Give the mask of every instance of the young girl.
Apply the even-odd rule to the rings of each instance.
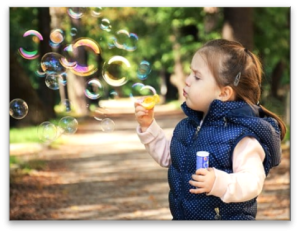
[[[279,164],[281,157],[281,141],[285,135],[286,129],[282,119],[259,104],[261,92],[262,71],[261,64],[256,56],[237,42],[219,39],[207,43],[194,54],[191,64],[191,73],[186,79],[183,94],[186,99],[181,108],[188,117],[178,123],[173,133],[171,141],[166,138],[162,130],[155,121],[153,109],[147,110],[138,103],[135,104],[135,115],[138,123],[137,134],[147,150],[157,163],[164,167],[169,167],[168,178],[170,188],[169,197],[169,205],[174,220],[254,220],[257,212],[257,196],[261,193],[265,179],[271,168]],[[196,151],[209,151],[209,169],[200,168],[196,170]]]

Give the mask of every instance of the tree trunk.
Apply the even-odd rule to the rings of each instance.
[[[165,71],[166,70],[161,70],[160,74],[161,80],[160,86],[160,90],[162,98],[161,98],[162,103],[163,103],[176,99],[178,99],[178,91],[176,87],[171,82],[171,75],[170,73]]]
[[[38,9],[39,31],[42,35],[43,39],[40,43],[40,53],[41,55],[39,59],[41,60],[42,56],[52,51],[49,45],[49,38],[51,30],[50,27],[51,17],[50,19],[49,7],[40,7]],[[50,119],[56,117],[55,110],[54,112],[55,100],[55,96],[59,94],[55,91],[48,88],[45,83],[45,79],[41,77],[38,81],[39,85],[38,90],[38,94],[45,107],[45,112]]]
[[[22,67],[18,62],[16,56],[14,52],[10,51],[10,101],[16,98],[22,99],[27,103],[28,107],[28,114],[23,119],[17,120],[11,117],[10,118],[10,127],[18,127],[36,125],[40,124],[44,121],[48,120],[48,116],[45,109],[46,107],[41,101],[37,94],[36,90],[32,86],[29,79],[26,75]]]
[[[89,78],[85,77],[79,76],[69,71],[67,73],[67,94],[69,99],[71,103],[71,109],[73,106],[73,110],[78,114],[82,116],[84,116],[88,115],[88,110],[87,106],[88,104],[88,100],[84,93],[86,84]],[[79,53],[75,54],[76,60],[78,63],[82,64],[86,64],[87,62],[87,57],[86,53],[84,49],[80,47],[77,47],[79,48],[75,50]],[[77,35],[82,35],[81,29],[82,31],[81,20],[79,19],[75,19],[71,18],[71,27],[74,27],[78,29],[77,34],[73,39],[79,38],[78,37]]]
[[[271,93],[270,91],[271,96],[276,98],[279,99],[278,92],[278,90],[280,86],[280,81],[284,71],[285,67],[283,62],[281,61],[279,61],[276,65],[274,69],[273,70],[271,77]]]
[[[291,107],[291,101],[290,90],[290,86],[287,87],[286,96],[285,111],[285,118],[284,120],[287,126],[290,126],[290,122],[291,116],[290,114],[291,110],[290,105]]]
[[[253,48],[253,29],[254,31],[253,24],[253,8],[251,7],[224,7],[224,23],[223,27],[222,36],[224,39],[233,40],[240,42],[245,47],[250,50],[254,49]]]
[[[65,12],[62,8],[56,7],[50,7],[51,25],[51,29],[55,29],[60,28],[60,26],[62,22],[62,18],[66,17],[65,16]],[[59,89],[60,103],[61,104],[65,105],[65,111],[68,112],[72,110],[72,106],[70,104],[67,87],[68,86],[67,82],[67,78],[66,75],[62,76],[62,77],[66,83],[64,86],[61,82],[59,85]],[[62,54],[63,50],[67,45],[66,41],[65,40],[57,47],[52,49],[56,52],[60,54]]]
[[[177,89],[177,93],[178,95],[177,97],[180,102],[184,101],[184,98],[182,94],[182,91],[185,85],[185,75],[183,69],[183,67],[181,61],[180,49],[181,45],[178,43],[176,39],[179,33],[178,32],[174,27],[173,32],[174,30],[174,34],[171,38],[172,44],[173,42],[174,58],[174,71],[172,75],[171,73],[170,79],[170,83],[174,85]]]

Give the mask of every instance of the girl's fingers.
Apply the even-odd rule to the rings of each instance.
[[[199,182],[203,182],[204,181],[204,177],[200,175],[196,175],[194,174],[192,175],[192,179]]]
[[[207,169],[201,168],[199,169],[197,169],[196,172],[197,175],[206,175],[208,171]]]
[[[136,109],[135,113],[136,115],[139,114],[147,115],[150,113],[146,110],[142,109]]]
[[[137,102],[134,102],[134,107],[141,106],[141,104]]]
[[[197,194],[206,193],[205,189],[203,188],[195,188],[197,189],[192,189],[188,190],[191,192],[189,193]]]
[[[198,187],[199,188],[203,186],[203,182],[201,182],[190,180],[189,183],[190,184],[195,187]]]
[[[148,114],[142,111],[139,111],[135,113],[135,115],[137,118],[142,117],[147,115]]]

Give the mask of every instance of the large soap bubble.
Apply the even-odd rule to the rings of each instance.
[[[37,129],[37,133],[39,138],[42,142],[50,142],[56,139],[58,135],[57,132],[57,127],[52,123],[48,121],[45,121],[39,125]]]
[[[43,38],[41,34],[38,31],[34,30],[28,30],[23,34],[24,40],[24,46],[20,47],[19,50],[20,55],[24,58],[30,60],[34,59],[38,57],[39,57],[38,51],[37,49],[39,41],[43,40]]]

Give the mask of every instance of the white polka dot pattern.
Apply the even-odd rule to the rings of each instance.
[[[261,144],[265,151],[266,155],[264,166],[267,175],[269,170],[280,163],[280,132],[277,123],[274,119],[267,117],[259,117],[257,108],[252,109],[248,104],[242,101],[223,102],[215,99],[212,104],[199,132],[195,137],[196,129],[202,119],[202,113],[193,110],[187,107],[185,103],[182,105],[182,109],[188,117],[179,122],[174,131],[171,144],[171,157],[172,163],[168,172],[168,179],[170,188],[169,199],[170,209],[174,220],[212,220],[216,219],[229,220],[254,220],[257,212],[257,205],[256,198],[246,202],[238,203],[223,203],[221,199],[217,197],[204,194],[192,194],[188,191],[193,187],[188,183],[196,169],[196,152],[201,150],[210,152],[209,159],[209,166],[219,169],[228,173],[232,173],[232,163],[231,159],[233,150],[236,144],[245,136],[251,136],[256,138]]]

